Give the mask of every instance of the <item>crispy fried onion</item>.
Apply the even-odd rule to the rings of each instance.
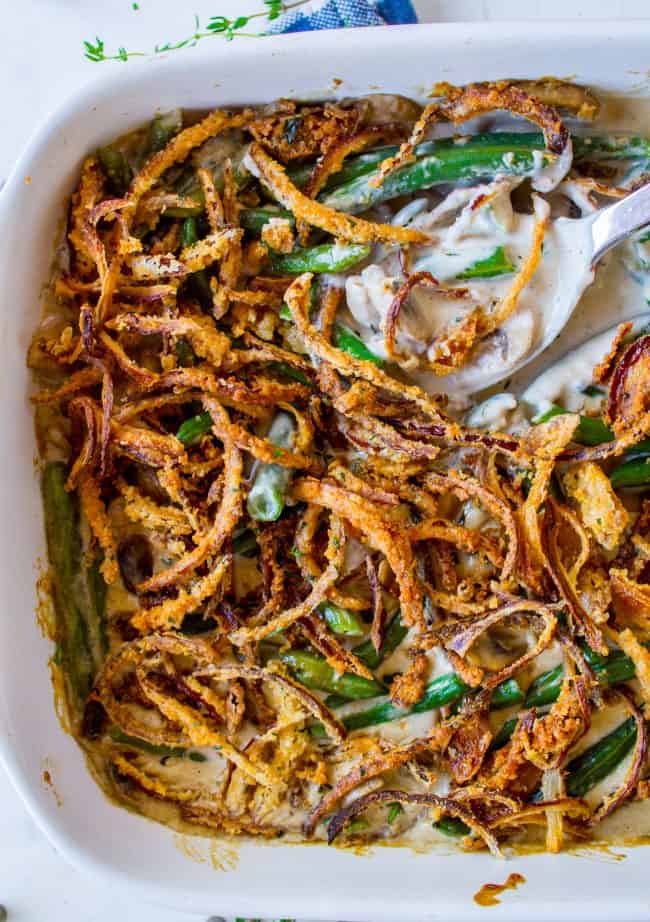
[[[121,332],[136,333],[142,335],[171,335],[185,339],[189,342],[196,354],[218,367],[222,364],[230,349],[230,341],[228,337],[217,330],[212,319],[208,317],[200,316],[169,318],[138,314],[123,313],[107,323],[108,327]]]
[[[446,97],[446,101],[437,100],[426,106],[417,122],[409,139],[403,143],[395,156],[387,158],[380,166],[379,175],[370,182],[378,187],[388,175],[414,159],[414,148],[421,141],[432,124],[442,121],[449,121],[460,124],[479,115],[499,110],[507,110],[539,125],[544,132],[547,147],[551,154],[565,156],[566,166],[558,180],[568,171],[571,161],[571,143],[569,133],[556,111],[550,106],[529,94],[512,81],[473,83],[460,88],[447,83],[439,83],[435,89],[438,97]]]
[[[366,557],[366,571],[371,592],[373,605],[372,606],[373,613],[370,636],[375,651],[379,653],[383,643],[385,634],[387,613],[383,598],[375,564],[371,556]]]
[[[71,226],[68,237],[74,249],[76,269],[83,276],[87,276],[94,266],[95,260],[95,253],[94,248],[90,246],[84,228],[88,221],[91,212],[95,206],[101,193],[104,181],[103,175],[97,159],[93,157],[89,157],[84,161],[78,191],[73,195],[71,215]]]
[[[582,523],[591,533],[599,544],[610,552],[616,550],[630,522],[630,517],[623,504],[616,494],[609,478],[595,462],[585,461],[570,466],[564,474],[562,481],[567,496],[575,502]]]
[[[322,817],[328,814],[343,797],[361,784],[389,771],[393,770],[418,757],[421,753],[439,751],[445,748],[454,732],[452,726],[445,724],[438,724],[427,737],[423,737],[403,746],[394,747],[362,759],[327,792],[305,822],[304,827],[306,835],[311,835]]]
[[[386,353],[389,359],[396,361],[399,357],[396,351],[396,342],[397,326],[400,314],[408,297],[413,289],[419,285],[425,285],[432,288],[435,293],[443,295],[453,299],[465,299],[468,294],[467,289],[461,288],[445,288],[440,286],[437,280],[430,272],[421,271],[410,274],[393,298],[386,314],[384,325],[384,341]]]
[[[301,623],[301,628],[304,635],[314,648],[324,656],[330,666],[338,673],[348,673],[355,674],[373,681],[374,677],[372,672],[353,652],[348,650],[336,637],[316,612],[312,612],[302,618]]]
[[[284,168],[267,153],[261,145],[254,143],[250,146],[246,161],[252,171],[269,189],[278,202],[293,213],[296,219],[330,233],[336,237],[358,243],[381,241],[403,244],[423,244],[429,241],[428,235],[416,230],[388,224],[375,223],[339,212],[311,199],[298,189],[289,179]]]
[[[331,177],[341,169],[346,158],[352,154],[359,152],[368,146],[380,140],[389,140],[403,134],[399,126],[391,124],[384,125],[373,125],[365,127],[355,133],[345,136],[331,144],[318,160],[303,190],[304,194],[310,198],[315,199]],[[304,222],[299,225],[299,234],[301,243],[305,245],[308,235],[308,224]]]
[[[128,209],[133,213],[139,201],[158,181],[171,166],[184,160],[193,149],[201,145],[207,140],[228,129],[242,127],[250,122],[253,114],[249,109],[233,114],[223,110],[215,110],[199,122],[181,131],[172,138],[165,148],[151,157],[134,179],[128,193]]]
[[[328,544],[325,554],[328,564],[313,585],[307,598],[294,607],[287,610],[261,625],[241,628],[229,637],[234,644],[239,645],[262,639],[272,633],[284,629],[308,615],[322,602],[326,599],[329,590],[339,578],[343,565],[346,541],[345,531],[341,521],[337,515],[331,515]]]
[[[211,527],[205,535],[200,537],[196,547],[166,569],[158,572],[138,587],[140,592],[159,591],[165,587],[186,581],[191,575],[209,556],[218,554],[227,538],[231,533],[241,516],[243,503],[242,480],[243,459],[239,449],[230,436],[227,412],[217,402],[206,399],[206,404],[224,443],[224,487],[221,500]],[[141,614],[147,624],[146,611]]]
[[[547,563],[542,541],[540,511],[546,500],[554,469],[554,459],[571,440],[579,421],[576,415],[567,414],[561,416],[557,416],[545,423],[534,428],[522,447],[526,454],[536,459],[533,479],[527,498],[517,514],[521,553],[521,565],[523,582],[540,594],[542,590],[543,572]]]
[[[196,579],[189,589],[180,588],[176,597],[167,599],[152,607],[139,609],[131,618],[131,625],[141,632],[180,628],[186,615],[194,611],[207,599],[213,596],[229,571],[231,563],[230,555],[225,555],[206,575]],[[150,584],[156,577],[146,582]]]
[[[316,533],[320,525],[323,512],[322,508],[316,505],[307,505],[295,531],[295,547],[297,552],[296,557],[302,575],[305,580],[313,582],[320,576],[322,569],[316,560],[314,542]],[[369,605],[366,600],[357,596],[347,595],[334,586],[328,591],[328,598],[337,605],[354,610],[365,610]]]
[[[508,549],[502,565],[501,577],[504,582],[511,577],[518,557],[519,545],[516,521],[513,512],[505,501],[474,479],[455,471],[451,470],[444,473],[431,473],[426,478],[426,485],[430,491],[436,494],[449,492],[463,501],[471,498],[479,502],[492,517],[501,524],[508,540]]]
[[[564,797],[555,800],[543,801],[536,804],[524,807],[514,812],[504,814],[493,821],[491,825],[492,830],[506,829],[506,827],[528,825],[549,824],[549,817],[554,814],[579,819],[587,818],[590,812],[588,805],[583,801],[577,798]]]
[[[624,624],[629,624],[644,631],[650,632],[650,584],[642,584],[631,578],[627,570],[613,567],[609,570],[609,576],[614,607],[617,617]]]
[[[578,592],[565,567],[563,550],[559,538],[561,533],[562,515],[558,512],[559,504],[551,497],[547,497],[544,518],[543,535],[540,545],[545,566],[556,588],[567,607],[574,624],[584,636],[591,648],[607,656],[608,649],[602,634],[583,605]]]
[[[496,839],[491,833],[476,817],[470,810],[455,799],[453,794],[445,797],[428,793],[412,793],[401,790],[383,790],[371,792],[355,800],[332,817],[328,824],[327,831],[328,845],[332,843],[349,821],[371,805],[397,803],[427,808],[433,812],[436,821],[445,814],[463,822],[473,832],[480,837],[494,855],[498,857],[503,857]]]
[[[632,631],[628,627],[618,633],[616,637],[618,644],[623,651],[631,659],[634,664],[635,670],[635,676],[639,684],[641,695],[646,706],[650,704],[650,653],[645,646],[640,643]]]
[[[221,662],[210,643],[198,638],[188,638],[173,634],[154,634],[125,644],[112,656],[107,659],[95,684],[95,693],[113,722],[128,734],[151,743],[175,746],[218,746],[224,756],[263,786],[274,786],[279,780],[271,768],[260,761],[255,761],[236,747],[221,728],[226,710],[227,688],[236,680],[273,683],[301,705],[305,715],[312,715],[324,723],[338,742],[346,735],[344,729],[317,697],[281,672],[260,667]],[[119,689],[129,675],[136,681],[140,692],[159,712],[158,724],[141,716],[141,710],[120,699]],[[173,664],[172,656],[195,661],[191,673],[177,671]],[[166,691],[168,684],[179,685],[190,704],[178,700]],[[212,681],[226,684],[226,692],[216,692],[211,686]]]
[[[529,725],[525,721],[522,726],[521,740],[526,759],[542,771],[548,771],[561,766],[568,751],[590,727],[590,711],[587,682],[583,676],[568,675],[565,679],[559,696],[552,706],[548,714],[538,718]]]
[[[587,87],[553,77],[545,77],[533,80],[520,80],[512,81],[513,85],[546,105],[566,110],[579,119],[591,121],[598,115],[600,104],[594,93]]]
[[[415,561],[410,542],[402,529],[387,522],[381,508],[345,489],[330,483],[309,478],[304,478],[292,484],[292,492],[295,499],[325,507],[349,523],[363,535],[364,540],[370,546],[384,555],[399,584],[403,618],[409,626],[418,625],[422,630],[425,626],[422,591],[416,572]]]
[[[607,408],[607,422],[612,425],[615,435],[619,437],[646,417],[650,404],[649,392],[650,370],[650,334],[640,337],[628,346],[614,370],[611,380]]]
[[[269,667],[265,669],[257,666],[246,666],[238,664],[222,664],[207,666],[204,671],[199,670],[198,674],[228,682],[234,679],[239,678],[251,681],[276,683],[296,697],[309,713],[323,723],[334,741],[340,742],[344,739],[346,732],[343,726],[317,696],[308,691],[305,687],[284,673],[277,664],[274,668]]]
[[[53,403],[66,400],[81,391],[93,387],[102,381],[102,371],[98,368],[90,366],[74,372],[58,387],[53,390],[43,390],[31,398],[32,402],[39,404]]]
[[[291,311],[293,319],[309,350],[320,359],[332,365],[340,374],[364,380],[400,399],[409,401],[439,424],[438,436],[459,433],[460,426],[442,419],[439,403],[421,388],[399,382],[370,362],[357,359],[328,343],[309,320],[309,301],[312,273],[304,273],[293,281],[285,292],[285,302]]]
[[[607,382],[613,372],[621,347],[633,326],[633,322],[627,322],[619,325],[607,355],[602,358],[593,369],[592,378],[595,383],[600,384]]]
[[[93,535],[103,552],[104,558],[100,570],[107,583],[113,583],[118,579],[117,551],[116,544],[106,507],[101,497],[101,492],[99,483],[87,470],[80,475],[77,485],[82,510]]]
[[[465,658],[477,639],[493,626],[512,619],[516,622],[523,622],[529,627],[537,630],[538,634],[535,646],[495,673],[485,675],[482,681],[484,688],[492,689],[513,675],[525,665],[533,660],[545,649],[549,646],[555,635],[557,624],[556,614],[549,606],[539,602],[523,600],[509,602],[501,607],[468,624],[464,620],[443,625],[436,632],[445,647],[459,656]]]

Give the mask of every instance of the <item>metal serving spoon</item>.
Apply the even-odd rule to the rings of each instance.
[[[563,233],[570,234],[573,241],[578,240],[580,245],[572,249],[576,258],[571,264],[572,284],[564,289],[561,284],[557,287],[562,296],[555,298],[552,310],[543,317],[544,326],[527,353],[509,366],[507,359],[497,368],[486,369],[483,374],[479,366],[472,370],[471,365],[467,366],[468,375],[464,382],[459,375],[459,387],[465,391],[478,391],[486,389],[511,376],[533,360],[559,336],[571,317],[583,293],[593,281],[596,265],[607,252],[624,240],[650,223],[650,182],[615,203],[583,218],[578,219],[558,218],[553,223],[553,235],[561,248]],[[446,379],[452,383],[454,375]]]

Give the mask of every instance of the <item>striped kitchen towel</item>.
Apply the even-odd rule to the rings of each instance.
[[[326,0],[323,4],[309,11],[296,10],[281,17],[270,27],[269,34],[320,30],[324,29],[417,23],[417,16],[410,0]]]

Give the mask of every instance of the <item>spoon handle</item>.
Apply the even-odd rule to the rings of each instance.
[[[591,260],[592,269],[603,255],[622,240],[643,227],[650,224],[650,182],[620,200],[597,213],[591,225],[593,252]]]

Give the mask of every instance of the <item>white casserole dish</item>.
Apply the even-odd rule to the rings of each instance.
[[[513,870],[526,875],[526,885],[504,896],[499,918],[596,920],[649,918],[645,848],[629,849],[624,861],[603,864],[604,854],[517,857],[503,864],[485,854],[440,853],[417,854],[408,849],[378,848],[363,854],[315,846],[249,843],[239,846],[183,836],[110,804],[94,782],[74,741],[61,729],[54,710],[47,661],[52,650],[37,626],[35,582],[45,551],[25,353],[39,313],[39,294],[49,272],[53,240],[84,154],[147,120],[156,109],[267,102],[281,96],[315,97],[357,95],[381,89],[423,98],[432,84],[442,79],[457,83],[508,76],[570,75],[601,90],[650,96],[647,74],[650,23],[456,24],[331,32],[214,44],[138,64],[105,68],[97,82],[64,103],[33,138],[0,196],[0,428],[5,446],[0,464],[0,755],[22,798],[53,844],[76,865],[136,889],[142,897],[189,911],[251,916],[362,920],[471,919],[486,913],[472,897],[485,881],[503,881]],[[46,768],[50,773],[57,797],[42,779]]]

